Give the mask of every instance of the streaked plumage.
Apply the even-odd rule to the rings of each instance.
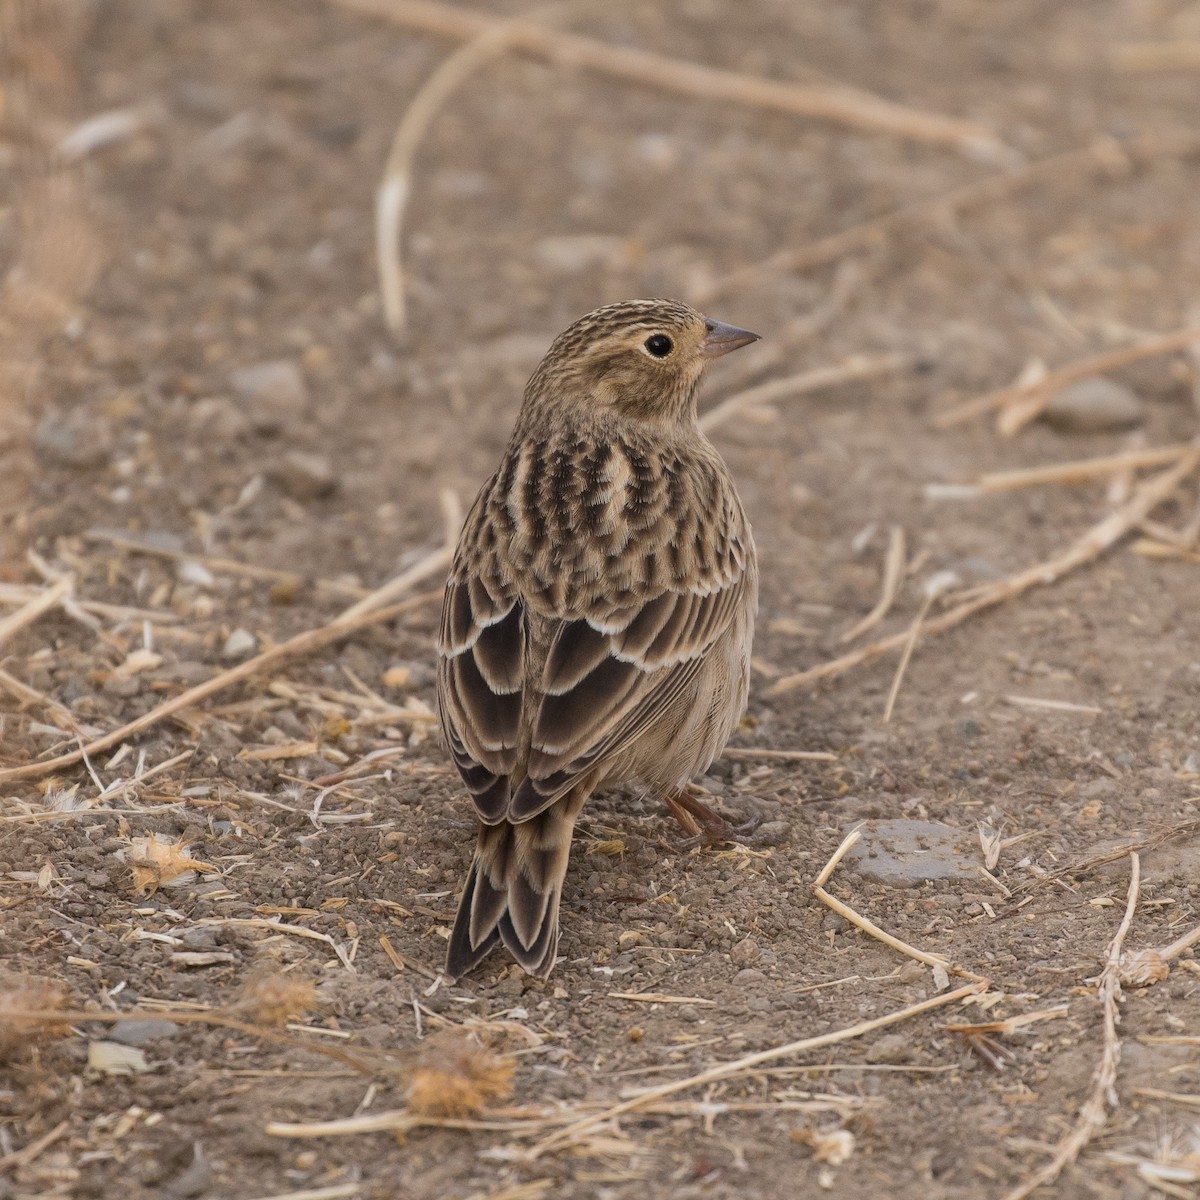
[[[439,645],[438,683],[442,729],[482,824],[450,943],[446,971],[455,978],[471,969],[500,941],[530,973],[548,975],[557,954],[559,901],[575,820],[588,797],[599,787],[637,780],[668,795],[681,789],[719,754],[745,706],[758,574],[749,526],[726,465],[696,425],[695,389],[709,359],[757,339],[755,335],[710,321],[677,300],[641,300],[608,306],[587,315],[557,338],[527,386],[521,413],[500,466],[475,501],[461,534],[446,591]]]

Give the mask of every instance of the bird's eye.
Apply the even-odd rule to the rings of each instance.
[[[644,346],[648,353],[657,358],[664,358],[670,354],[674,348],[674,344],[671,338],[663,334],[656,334],[651,336],[645,341]]]

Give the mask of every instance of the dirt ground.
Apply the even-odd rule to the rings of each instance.
[[[3,785],[0,835],[0,1197],[506,1197],[1002,1197],[1046,1161],[1087,1097],[1104,1042],[1096,982],[1126,903],[1131,845],[1141,845],[1142,884],[1126,949],[1165,946],[1200,922],[1200,558],[1139,556],[1123,543],[1062,579],[917,643],[887,724],[894,653],[820,686],[768,696],[773,680],[843,654],[842,634],[875,606],[891,529],[904,530],[909,571],[890,614],[856,644],[911,627],[932,577],[983,584],[1059,553],[1121,502],[1107,481],[932,500],[925,489],[994,471],[1182,442],[1196,434],[1196,368],[1184,354],[1153,357],[1112,376],[1136,408],[1122,431],[1032,426],[1005,440],[986,419],[939,431],[932,418],[949,404],[1008,384],[1034,359],[1053,367],[1195,321],[1200,259],[1200,156],[1169,149],[1062,171],[959,212],[938,211],[796,270],[767,270],[721,291],[728,272],[1021,164],[1095,143],[1187,131],[1197,115],[1197,73],[1140,69],[1121,46],[1200,39],[1195,0],[894,0],[890,4],[691,0],[580,6],[559,19],[599,39],[783,80],[844,84],[992,129],[1010,158],[681,95],[511,53],[476,71],[436,119],[418,154],[406,240],[410,328],[397,338],[383,324],[374,261],[373,196],[400,113],[452,44],[321,0],[97,0],[72,6],[6,0],[0,176],[6,615],[52,578],[70,573],[75,599],[5,638],[4,766],[60,755],[340,611],[444,544],[446,491],[467,504],[503,447],[526,377],[554,334],[596,304],[636,295],[680,295],[766,339],[712,370],[705,406],[756,382],[864,356],[904,356],[879,376],[758,407],[714,431],[754,523],[763,575],[755,676],[739,749],[828,752],[833,761],[727,755],[704,782],[724,811],[765,817],[757,846],[676,852],[677,832],[654,797],[605,795],[583,814],[564,900],[561,960],[548,983],[526,979],[498,955],[456,986],[436,978],[472,838],[471,814],[435,734],[432,651],[437,599],[269,669],[74,766]],[[1104,1131],[1044,1194],[1075,1198],[1200,1195],[1200,977],[1186,954],[1155,987],[1124,991],[1117,1100]],[[750,1053],[845,1028],[942,994],[946,979],[850,925],[811,894],[814,876],[859,820],[923,820],[950,826],[961,870],[884,881],[865,858],[839,866],[830,891],[897,938],[991,980],[987,1006],[957,1003],[664,1100],[531,1154],[559,1122]],[[437,1058],[441,1028],[477,1033],[517,1055],[511,1097],[496,1096],[475,1126],[286,1137],[277,1127],[404,1110],[414,1052]],[[225,1008],[263,977],[317,987],[284,1041],[186,1021],[186,1014]],[[3,1011],[56,1003],[103,1013],[150,1009],[154,1025],[84,1024],[33,1043]],[[138,889],[132,867],[153,834],[208,868]],[[131,120],[65,167],[47,152],[88,117],[119,110]],[[1060,1008],[1058,1013],[974,1047],[946,1026]],[[1179,528],[1196,514],[1195,474],[1153,517]],[[135,1050],[123,1075],[104,1059],[114,1036]],[[987,874],[979,826],[1004,841]]]

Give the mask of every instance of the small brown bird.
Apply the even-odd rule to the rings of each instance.
[[[758,339],[758,335],[711,320],[677,300],[628,301],[596,309],[559,335],[529,381],[516,425],[500,466],[478,495],[460,537],[445,595],[439,643],[438,684],[442,728],[482,824],[449,944],[446,971],[457,979],[502,942],[526,972],[546,976],[556,961],[559,904],[575,821],[588,797],[599,787],[637,781],[659,791],[675,814],[689,813],[709,827],[730,827],[683,790],[719,755],[746,705],[758,573],[751,532],[728,468],[697,425],[696,388],[709,361]]]

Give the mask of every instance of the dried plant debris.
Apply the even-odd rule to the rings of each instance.
[[[424,1045],[410,1075],[407,1099],[408,1108],[416,1114],[434,1117],[467,1117],[477,1115],[492,1103],[511,1097],[515,1060],[498,1054],[487,1046],[470,1029],[446,1028],[431,1034]]]
[[[237,1000],[225,1010],[230,1015],[257,1024],[281,1028],[289,1021],[297,1019],[317,1007],[316,984],[311,980],[291,975],[265,974],[253,975],[243,986]]]
[[[133,890],[140,895],[151,895],[161,887],[169,888],[186,886],[194,882],[200,873],[216,873],[218,868],[190,857],[190,846],[182,840],[172,840],[159,833],[132,838],[123,855],[131,870]]]
[[[19,1050],[49,1039],[65,1036],[70,1031],[67,1022],[57,1015],[66,1008],[68,997],[65,987],[51,980],[15,975],[0,975],[0,1063],[16,1055]]]

